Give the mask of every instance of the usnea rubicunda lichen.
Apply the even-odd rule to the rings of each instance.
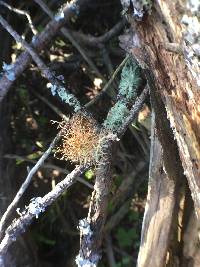
[[[129,59],[125,65],[122,70],[120,83],[119,85],[118,100],[115,105],[111,108],[108,114],[107,118],[104,122],[103,126],[107,129],[113,132],[116,132],[117,130],[122,124],[125,119],[129,113],[128,105],[132,104],[135,100],[137,95],[137,90],[140,85],[141,81],[141,76],[140,69],[135,60],[131,57],[129,57]]]
[[[61,130],[61,134],[62,144],[57,149],[56,153],[61,159],[68,160],[74,163],[78,163],[84,165],[90,164],[91,165],[95,164],[96,160],[96,155],[97,147],[99,147],[99,143],[102,136],[97,127],[96,126],[95,120],[86,116],[76,113],[68,122],[64,121],[58,124]]]

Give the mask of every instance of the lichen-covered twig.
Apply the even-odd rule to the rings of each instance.
[[[111,174],[112,150],[114,140],[109,139],[105,141],[103,153],[98,163],[98,167],[96,173],[96,179],[93,193],[92,194],[88,216],[86,219],[81,220],[79,224],[80,232],[80,249],[79,254],[76,258],[76,262],[79,267],[84,267],[88,266],[95,267],[100,259],[100,251],[103,235],[104,225],[107,213],[107,208],[109,195],[112,183]]]
[[[47,159],[55,145],[59,138],[59,133],[54,139],[49,146],[49,147],[35,165],[29,172],[25,180],[21,186],[10,205],[8,207],[6,211],[3,215],[0,221],[0,241],[3,235],[5,226],[7,221],[12,214],[15,210],[19,201],[29,185],[31,181],[33,176],[38,170],[44,162]]]
[[[44,212],[46,208],[50,205],[68,188],[76,181],[76,177],[80,175],[86,168],[81,166],[77,166],[71,173],[66,176],[66,178],[56,185],[55,188],[43,197],[38,197],[34,199],[31,200],[29,206],[24,210],[19,218],[14,220],[10,226],[6,229],[4,238],[2,240],[0,244],[0,258],[6,253],[8,248],[16,239],[19,235],[26,231],[27,226],[32,222],[33,218],[38,217],[40,213]]]
[[[49,44],[54,35],[57,34],[58,30],[75,14],[78,12],[76,11],[81,11],[89,0],[75,0],[77,1],[73,1],[73,5],[69,5],[69,3],[65,4],[60,13],[63,15],[60,19],[55,18],[46,25],[45,29],[32,40],[31,45],[36,51],[38,51],[44,48],[48,44]],[[5,72],[1,78],[0,81],[0,102],[1,102],[14,82],[23,72],[31,61],[32,57],[31,58],[30,54],[26,51],[22,53],[12,65],[10,65],[12,70],[12,77],[10,80],[10,76]]]
[[[113,82],[117,75],[121,70],[124,65],[127,61],[130,56],[128,54],[125,58],[116,69],[110,79],[106,84],[98,95],[85,105],[86,109],[87,108],[91,106],[97,102],[106,92],[109,88]]]
[[[137,64],[135,60],[131,57],[129,57],[127,61],[122,70],[120,83],[119,86],[119,91],[117,97],[118,100],[110,110],[108,113],[107,117],[103,124],[103,126],[107,129],[111,131],[119,134],[119,130],[122,126],[128,117],[130,113],[130,106],[132,106],[135,102],[138,93],[138,89],[141,84],[141,76],[140,69]],[[129,126],[127,125],[123,128],[125,129]]]

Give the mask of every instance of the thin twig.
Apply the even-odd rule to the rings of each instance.
[[[132,171],[126,175],[123,180],[116,192],[113,196],[111,202],[112,209],[115,210],[116,208],[117,207],[127,199],[127,195],[129,195],[129,191],[134,192],[137,190],[134,188],[138,188],[138,184],[140,185],[144,180],[145,175],[142,173],[147,172],[148,172],[148,163],[143,161],[141,161],[134,167],[133,171]]]
[[[45,169],[53,169],[59,171],[61,173],[65,174],[69,174],[69,171],[66,169],[59,167],[56,165],[47,163],[43,163],[41,167],[40,165],[40,168]],[[11,154],[7,154],[4,156],[5,158],[21,160],[27,162],[29,162],[33,164],[37,164],[37,161],[35,160],[31,160],[25,157],[17,155]],[[82,178],[81,177],[77,177],[77,181],[78,181],[83,184],[87,186],[88,188],[93,189],[94,189],[93,185]]]
[[[46,97],[44,97],[34,90],[31,90],[31,94],[32,93],[38,98],[42,101],[49,107],[59,116],[63,119],[65,120],[69,119],[68,118],[59,108],[55,106],[50,102],[48,101]]]
[[[129,115],[125,120],[125,121],[121,127],[119,128],[118,133],[117,133],[119,137],[122,136],[128,127],[134,120],[137,116],[142,107],[149,92],[149,89],[148,84],[144,89],[139,97],[138,96],[133,106],[130,111]]]
[[[37,34],[31,43],[31,46],[38,51],[42,50],[43,49],[49,44],[51,40],[62,26],[68,22],[71,17],[79,10],[81,11],[90,0],[76,0],[74,1],[73,2],[73,9],[72,7],[69,3],[65,4],[63,8],[62,9],[64,16],[62,19],[58,20],[54,19],[48,23],[43,31],[39,34]],[[5,72],[0,80],[0,102],[1,102],[14,82],[23,72],[31,61],[32,58],[26,50],[25,52],[21,53],[21,54],[12,65],[12,71],[14,75],[13,79],[9,79]]]
[[[114,252],[112,244],[112,240],[110,234],[108,234],[105,241],[106,241],[106,252],[108,260],[109,266],[110,267],[116,267],[116,262],[114,254]]]
[[[7,251],[8,247],[15,241],[17,237],[25,231],[27,227],[32,221],[35,216],[37,218],[40,213],[44,212],[46,208],[50,205],[68,188],[76,181],[76,177],[80,175],[86,168],[82,166],[77,166],[71,173],[66,176],[66,178],[56,185],[55,188],[43,197],[38,197],[30,202],[29,206],[27,208],[18,219],[14,220],[10,226],[6,229],[4,238],[2,240],[0,244],[0,257],[4,255]]]
[[[76,40],[70,33],[66,27],[65,28],[61,28],[61,31],[64,37],[68,39],[79,52],[88,64],[94,71],[98,76],[104,80],[104,78],[88,55],[86,53],[82,47],[78,44]],[[54,17],[53,13],[50,9],[44,2],[45,1],[39,0],[34,0],[43,10],[52,20]]]
[[[120,207],[114,215],[110,218],[109,219],[105,226],[104,230],[106,231],[104,232],[109,232],[116,227],[119,223],[125,216],[128,212],[130,207],[131,202],[130,199],[128,200],[120,206]]]
[[[127,20],[123,19],[120,21],[112,28],[107,32],[101,36],[97,37],[96,37],[89,35],[84,34],[79,32],[71,31],[70,32],[73,37],[77,39],[75,40],[79,40],[79,42],[89,46],[99,48],[101,49],[102,45],[109,41],[109,40],[118,34],[122,30],[126,23],[126,21]]]
[[[37,172],[40,167],[44,162],[50,154],[56,143],[60,137],[60,135],[58,134],[51,143],[49,147],[44,153],[33,168],[32,168],[28,174],[28,175],[23,183],[20,188],[10,205],[8,207],[6,211],[3,215],[0,221],[0,239],[1,239],[7,219],[8,219],[16,208],[19,201],[22,196],[26,190],[30,183],[34,174]]]
[[[101,91],[98,95],[85,105],[86,109],[87,108],[96,103],[106,92],[109,88],[119,72],[125,64],[129,58],[131,56],[127,55],[125,58],[116,69],[113,74],[109,81],[108,82]]]
[[[108,75],[111,77],[114,72],[113,66],[110,58],[109,53],[105,45],[102,45],[101,53],[104,63],[104,64],[107,69]]]
[[[6,7],[10,10],[18,14],[26,16],[29,25],[33,34],[36,35],[38,33],[32,22],[31,16],[30,15],[27,11],[15,8],[6,3],[2,1],[0,1],[0,5],[2,5]]]
[[[8,23],[0,14],[0,24],[9,32],[11,36],[25,48],[31,56],[34,61],[37,65],[38,67],[41,71],[45,78],[49,80],[53,86],[55,86],[58,88],[63,88],[63,84],[51,71],[41,59],[38,55],[36,51],[24,40],[21,37]],[[73,95],[67,91],[65,87],[65,89],[66,93],[69,94],[70,98],[70,101],[67,103],[72,106],[73,106],[74,110],[78,110],[82,108],[81,107],[79,100]]]

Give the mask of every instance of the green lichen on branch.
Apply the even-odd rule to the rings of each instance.
[[[111,131],[115,132],[122,124],[122,123],[128,114],[129,112],[128,108],[127,108],[125,103],[122,101],[118,101],[111,109],[108,114],[107,118],[104,123],[103,126],[110,131]]]
[[[51,92],[53,96],[57,94],[63,102],[64,102],[69,105],[73,107],[75,112],[78,112],[81,108],[81,106],[79,102],[74,95],[67,92],[64,87],[55,85],[51,85]]]
[[[128,116],[129,112],[128,106],[129,106],[133,104],[137,96],[137,90],[141,83],[141,76],[140,69],[135,60],[131,57],[129,59],[124,66],[122,70],[120,83],[119,86],[118,100],[115,105],[111,108],[106,119],[103,124],[104,127],[108,130],[114,132],[118,131],[117,130],[122,124],[127,116]]]
[[[129,59],[122,70],[120,83],[119,86],[119,95],[125,97],[127,101],[134,101],[137,95],[137,90],[141,82],[141,78],[140,69],[134,59],[130,58]]]

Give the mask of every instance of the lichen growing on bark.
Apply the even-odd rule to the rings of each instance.
[[[137,96],[137,90],[140,85],[141,81],[141,77],[140,70],[136,62],[133,58],[129,58],[129,59],[122,69],[121,78],[119,86],[118,100],[115,105],[111,108],[106,119],[103,124],[104,128],[108,130],[114,132],[116,132],[118,128],[122,125],[125,119],[128,115],[129,114],[129,110],[128,106],[134,102]]]
[[[111,109],[108,114],[107,118],[104,123],[103,126],[107,129],[114,132],[117,131],[117,130],[122,124],[127,115],[128,115],[129,111],[126,106],[126,104],[122,101],[118,101]]]
[[[122,70],[120,83],[119,86],[119,94],[124,97],[125,97],[127,101],[132,101],[136,98],[137,94],[137,90],[139,85],[141,81],[140,72],[140,70],[138,66],[135,61],[131,58],[127,61],[127,62]]]

